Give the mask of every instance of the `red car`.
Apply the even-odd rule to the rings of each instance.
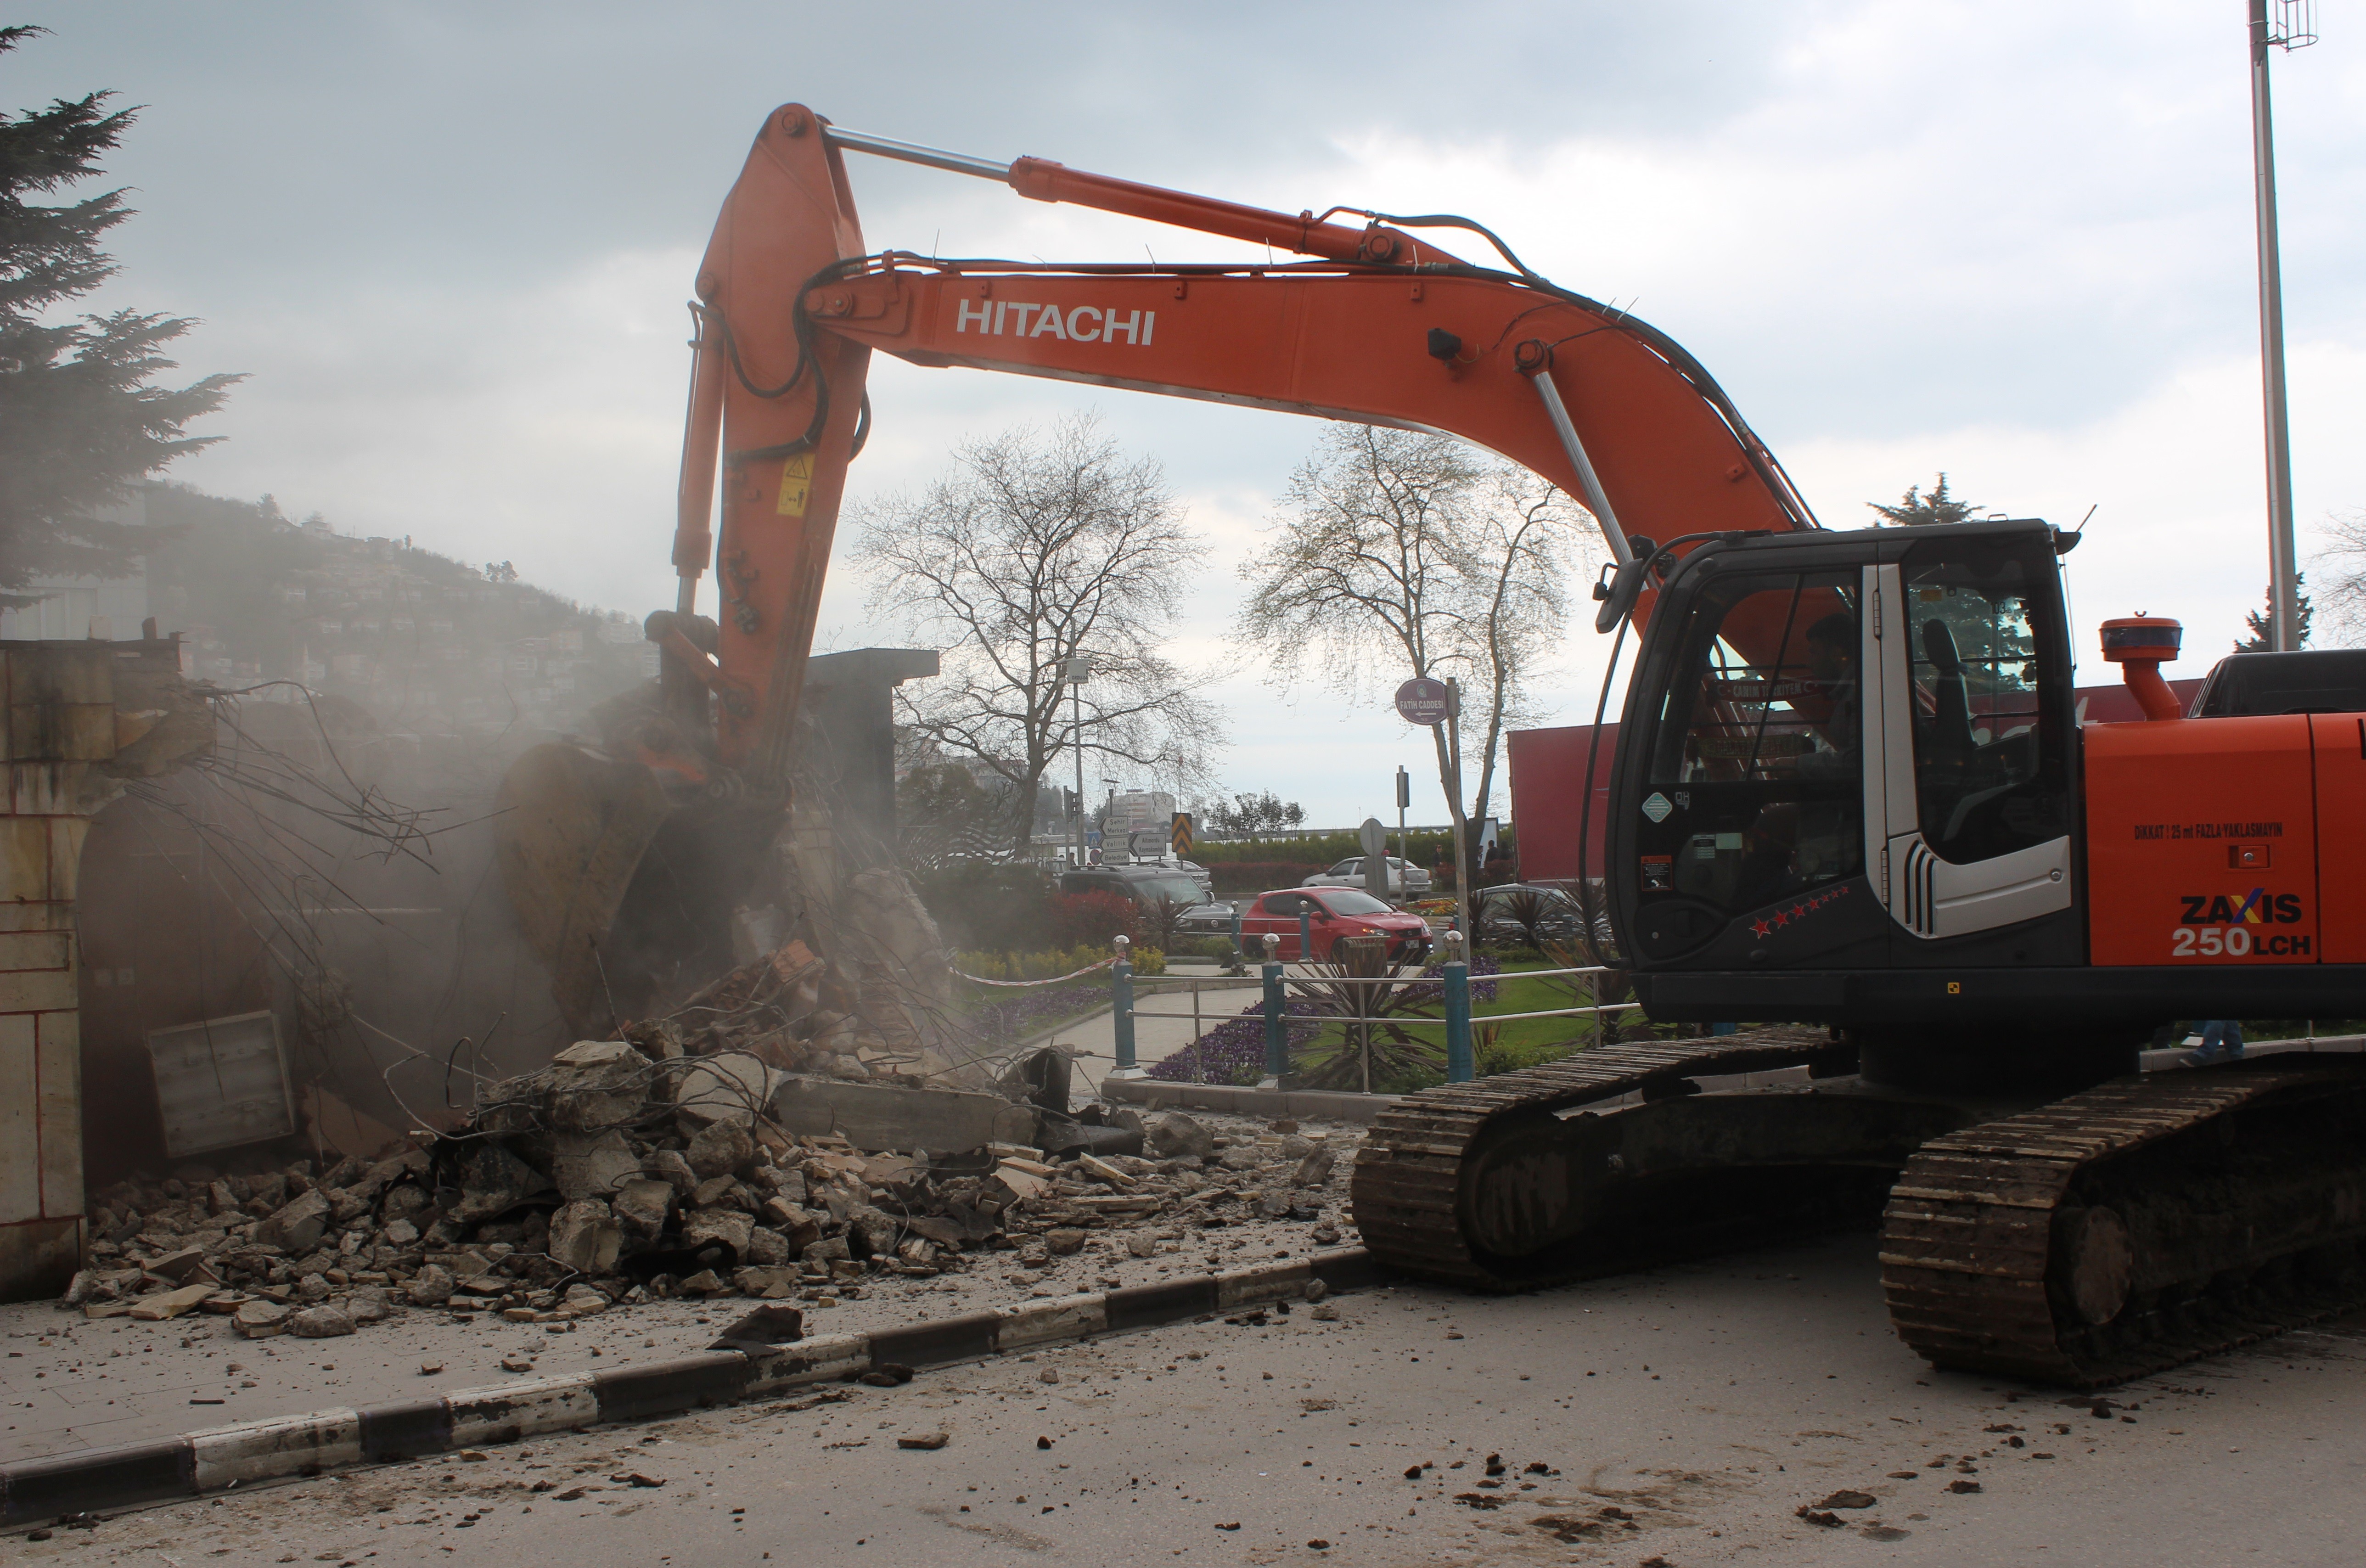
[[[1334,943],[1342,937],[1380,934],[1391,937],[1390,958],[1400,961],[1425,954],[1430,945],[1428,925],[1421,917],[1398,911],[1365,892],[1348,888],[1287,888],[1261,894],[1247,908],[1241,919],[1242,940],[1248,957],[1254,960],[1264,956],[1263,934],[1270,932],[1279,937],[1279,957],[1286,961],[1300,960],[1300,915],[1305,911],[1311,946],[1316,958],[1327,958]]]

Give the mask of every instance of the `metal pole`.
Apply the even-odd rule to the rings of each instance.
[[[1554,381],[1549,360],[1529,377],[1544,404],[1560,442],[1577,474],[1587,509],[1592,512],[1615,560],[1622,566],[1633,558],[1633,552],[1613,512],[1588,454],[1579,437]]]
[[[1269,932],[1264,935],[1267,957],[1262,970],[1266,1067],[1266,1076],[1258,1087],[1262,1089],[1279,1089],[1287,1068],[1287,1032],[1284,1010],[1283,966],[1278,957],[1279,936]]]
[[[1085,822],[1083,803],[1084,761],[1081,722],[1081,682],[1089,666],[1081,655],[1070,655],[1065,666],[1072,694],[1072,722],[1076,752],[1076,784],[1073,864],[1081,870],[1085,863]]]
[[[1111,1077],[1131,1078],[1145,1076],[1137,1064],[1132,985],[1133,972],[1130,960],[1130,940],[1121,934],[1113,939],[1117,958],[1113,971],[1112,992],[1116,1060]]]
[[[1407,828],[1407,814],[1410,794],[1410,782],[1408,771],[1402,764],[1397,771],[1397,800],[1400,817],[1400,829],[1398,838],[1398,856],[1403,866],[1403,893],[1410,901],[1410,873],[1409,837]]]
[[[1445,938],[1446,958],[1441,967],[1446,1010],[1447,1078],[1451,1083],[1469,1082],[1474,1077],[1469,970],[1464,958],[1460,933],[1449,931]]]
[[[1300,908],[1299,920],[1300,949],[1297,958],[1302,966],[1313,963],[1313,953],[1311,936],[1311,916],[1306,903],[1302,901]]]
[[[2274,651],[2296,651],[2300,646],[2296,557],[2293,509],[2277,215],[2272,146],[2267,0],[2249,0],[2248,9],[2263,388],[2270,567],[2270,641]]]

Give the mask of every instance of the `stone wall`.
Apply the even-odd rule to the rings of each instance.
[[[60,1292],[80,1263],[84,1238],[75,896],[79,861],[90,818],[133,778],[159,773],[210,744],[210,706],[180,678],[178,646],[168,639],[133,642],[0,642],[0,758],[5,758],[7,791],[0,806],[0,1301]]]

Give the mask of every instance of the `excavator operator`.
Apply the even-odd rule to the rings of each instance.
[[[1809,672],[1831,705],[1824,720],[1814,728],[1823,748],[1797,758],[1797,771],[1801,777],[1822,779],[1853,778],[1858,772],[1862,718],[1859,683],[1855,668],[1859,631],[1851,613],[1840,610],[1825,615],[1810,626],[1805,636]]]

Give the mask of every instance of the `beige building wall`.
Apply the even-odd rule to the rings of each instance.
[[[177,647],[169,641],[120,643],[86,641],[0,642],[0,758],[6,758],[6,796],[0,804],[0,1300],[23,1299],[61,1291],[81,1261],[84,1239],[75,893],[80,855],[91,816],[121,791],[125,779],[159,773],[208,745],[213,726],[208,705],[181,682]]]

